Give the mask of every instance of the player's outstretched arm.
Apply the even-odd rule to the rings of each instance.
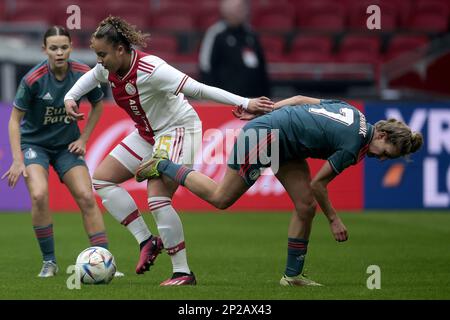
[[[320,103],[320,99],[309,97],[298,95],[276,102],[274,105],[274,109],[278,109],[284,106],[291,105],[312,104],[318,104]]]
[[[234,106],[240,106],[252,113],[265,113],[273,111],[273,103],[268,97],[262,97],[250,99],[239,96],[222,89],[215,87],[206,85],[188,77],[181,91],[185,94],[194,98],[213,101]]]
[[[13,162],[7,172],[3,174],[2,179],[6,177],[8,178],[8,185],[12,188],[15,186],[21,174],[22,176],[27,177],[26,169],[25,166],[20,145],[20,124],[25,113],[25,112],[20,110],[16,108],[13,108],[9,122],[8,128],[9,132],[9,138],[12,152]]]
[[[89,71],[82,76],[65,95],[64,100],[65,107],[66,113],[72,120],[84,120],[84,114],[79,112],[78,104],[75,102],[80,100],[84,96],[96,87],[99,86],[100,82],[95,75],[96,69],[94,68]]]
[[[323,211],[329,222],[331,230],[336,241],[342,242],[348,240],[348,235],[347,230],[345,226],[337,214],[330,201],[328,195],[327,185],[336,177],[336,173],[333,170],[328,160],[322,167],[314,178],[311,183],[311,187],[313,191],[315,197],[318,203]]]

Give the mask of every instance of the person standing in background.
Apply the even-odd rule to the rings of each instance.
[[[222,0],[220,6],[222,20],[211,26],[206,32],[201,45],[199,57],[199,61],[201,81],[206,84],[218,87],[242,96],[252,97],[265,96],[270,96],[269,80],[267,74],[265,58],[258,36],[247,23],[249,15],[249,8],[246,0]]]

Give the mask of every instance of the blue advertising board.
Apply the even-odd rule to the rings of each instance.
[[[440,103],[435,102],[395,103],[378,102],[365,104],[365,112],[368,122],[374,124],[379,120],[391,118],[395,118],[403,121],[415,131],[421,132],[424,138],[424,144],[420,150],[411,156],[409,161],[405,159],[388,160],[383,162],[372,158],[365,159],[364,198],[364,207],[370,209],[380,208],[387,209],[439,208],[443,209],[450,208],[450,102]]]

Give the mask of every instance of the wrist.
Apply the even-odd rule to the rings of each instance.
[[[244,98],[244,103],[242,105],[243,109],[246,110],[247,110],[250,102],[250,99],[248,98]]]

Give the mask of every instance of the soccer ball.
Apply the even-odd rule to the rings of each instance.
[[[90,247],[82,251],[77,257],[76,264],[77,272],[79,272],[80,281],[85,284],[108,284],[113,278],[116,271],[116,267],[115,260],[110,251],[102,247],[93,246],[95,247]]]

